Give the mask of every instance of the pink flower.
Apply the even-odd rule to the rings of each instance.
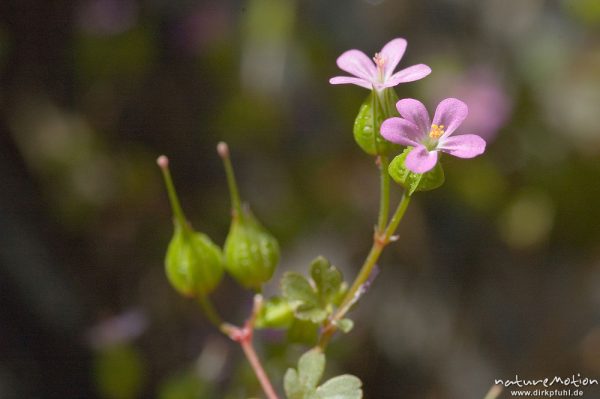
[[[412,82],[423,78],[431,73],[431,69],[426,65],[422,64],[414,65],[394,73],[394,69],[396,68],[404,53],[407,45],[407,41],[401,38],[396,38],[386,44],[380,52],[375,54],[372,61],[366,54],[359,50],[354,49],[344,52],[337,60],[338,67],[354,76],[339,76],[331,78],[329,82],[332,84],[354,84],[369,89],[381,90],[389,87],[393,87],[401,83]]]
[[[405,166],[414,173],[422,174],[432,169],[437,163],[439,151],[445,152],[451,155],[462,158],[470,158],[480,155],[485,151],[486,143],[480,136],[471,134],[451,136],[468,114],[468,106],[463,102],[454,98],[448,98],[438,104],[432,124],[430,120],[429,115],[424,105],[415,99],[404,99],[397,102],[396,107],[401,116],[387,119],[381,124],[381,134],[386,140],[402,145],[415,147],[408,154],[405,161]]]

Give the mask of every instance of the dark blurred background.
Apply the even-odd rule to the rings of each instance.
[[[351,132],[354,116],[368,91],[354,86],[330,86],[327,78],[339,74],[334,59],[346,49],[358,48],[371,55],[394,37],[405,37],[410,45],[400,67],[426,62],[434,72],[423,80],[397,87],[399,96],[420,98],[431,110],[444,97],[459,97],[470,106],[470,116],[460,131],[480,134],[488,140],[487,154],[474,160],[443,159],[447,181],[441,189],[416,196],[400,229],[401,240],[385,252],[376,284],[352,315],[357,325],[349,336],[339,336],[331,347],[327,375],[349,371],[363,378],[367,398],[482,398],[495,378],[571,376],[600,377],[600,3],[596,0],[433,0],[411,1],[373,0],[326,1],[300,0],[195,1],[143,0],[1,0],[0,13],[0,399],[45,398],[244,398],[261,395],[238,347],[224,339],[206,321],[195,304],[175,294],[163,275],[163,256],[172,231],[170,210],[155,159],[162,152],[171,158],[172,172],[184,207],[193,224],[221,245],[227,232],[229,206],[224,175],[214,148],[219,139],[229,142],[243,194],[265,225],[280,239],[284,259],[268,291],[275,293],[281,270],[304,270],[318,253],[330,258],[351,279],[369,248],[378,201],[377,172],[372,160],[355,147]],[[266,332],[259,335],[259,348],[279,388],[284,368],[293,365],[303,346],[285,350],[280,333]],[[219,308],[230,319],[241,323],[250,306],[250,295],[227,279],[213,297]],[[600,395],[588,388],[586,398]]]

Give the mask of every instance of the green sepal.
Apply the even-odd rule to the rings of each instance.
[[[202,233],[196,232],[187,226],[182,226],[176,219],[174,236],[169,244],[165,260],[165,269],[167,277],[171,284],[177,291],[186,296],[205,295],[213,291],[220,282],[223,274],[223,256],[220,248],[212,242],[208,236]]]
[[[407,155],[412,149],[412,147],[408,147],[399,155],[392,160],[388,168],[389,173],[393,180],[404,187],[408,191],[408,195],[412,195],[416,191],[428,191],[439,187],[444,183],[445,179],[444,172],[440,162],[437,162],[433,169],[423,174],[418,174],[411,171],[405,166],[405,160]]]
[[[292,307],[287,300],[281,297],[275,296],[264,302],[255,322],[255,328],[289,328],[294,320],[294,312]]]
[[[280,258],[279,246],[277,241],[258,221],[248,210],[244,210],[242,215],[234,216],[224,247],[225,257],[225,267],[229,274],[244,287],[260,291],[262,285],[271,279]]]
[[[353,132],[355,141],[363,151],[370,155],[386,155],[399,151],[399,146],[388,141],[383,138],[380,133],[380,127],[384,120],[391,117],[396,116],[395,103],[399,100],[393,88],[387,88],[380,92],[373,90],[361,106],[354,123]]]

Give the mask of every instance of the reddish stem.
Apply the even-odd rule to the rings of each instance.
[[[254,299],[254,307],[251,315],[242,328],[237,327],[226,323],[221,324],[220,329],[234,341],[240,344],[260,384],[268,399],[279,399],[265,371],[255,350],[252,342],[254,323],[262,304],[262,296],[256,295]]]
[[[274,389],[271,384],[269,379],[264,370],[252,344],[252,331],[248,329],[248,332],[239,342],[243,350],[263,389],[268,399],[279,399]]]

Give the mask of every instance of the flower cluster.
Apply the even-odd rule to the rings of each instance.
[[[415,174],[423,174],[433,169],[439,160],[439,151],[461,158],[471,158],[482,154],[485,150],[486,142],[480,136],[473,134],[452,135],[468,115],[468,106],[463,102],[454,98],[447,98],[439,103],[432,122],[425,107],[420,101],[413,99],[402,99],[395,104],[400,117],[387,118],[379,127],[379,132],[385,140],[411,148],[405,160],[405,167]],[[372,61],[361,51],[355,49],[344,52],[336,61],[339,68],[355,76],[353,77],[340,76],[329,79],[331,84],[353,84],[372,90],[377,93],[400,84],[418,80],[427,76],[432,71],[427,65],[421,64],[412,66],[394,73],[396,67],[404,54],[407,44],[405,39],[397,38],[386,44],[380,52],[375,54]]]

